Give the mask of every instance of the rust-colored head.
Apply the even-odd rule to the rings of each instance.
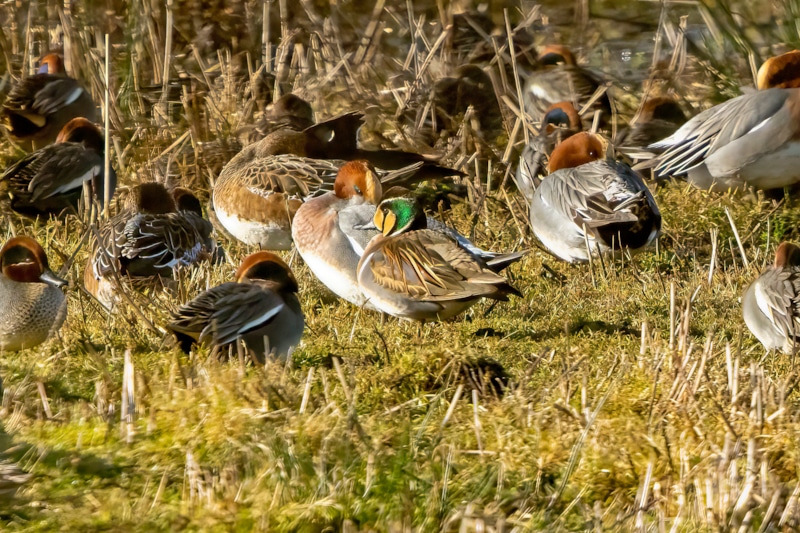
[[[582,127],[581,119],[577,111],[572,103],[567,101],[562,101],[551,105],[547,110],[542,120],[542,128],[545,133],[552,134],[558,128],[563,128],[573,133],[579,132]]]
[[[0,264],[3,276],[14,281],[26,283],[44,282],[54,286],[64,286],[67,282],[55,276],[50,270],[46,254],[38,242],[28,236],[21,236],[10,239],[0,250]]]
[[[235,275],[236,282],[251,281],[266,281],[275,285],[277,290],[288,292],[298,292],[298,284],[290,268],[280,257],[273,253],[265,251],[260,251],[249,255],[243,260]]]
[[[131,189],[130,196],[128,200],[128,207],[139,212],[149,214],[164,214],[176,211],[176,206],[174,198],[169,192],[164,185],[154,182],[150,182],[137,185]]]
[[[203,216],[202,207],[201,203],[192,191],[183,187],[175,187],[172,191],[172,196],[178,211],[186,211],[194,213],[201,217]]]
[[[563,65],[574,66],[576,65],[575,59],[570,49],[562,45],[548,45],[543,48],[538,60],[541,65],[548,66],[563,64]]]
[[[64,63],[62,54],[58,52],[50,52],[41,57],[39,61],[39,73],[54,74],[61,74],[65,73]]]
[[[104,139],[102,133],[95,124],[83,117],[77,117],[72,119],[63,126],[56,139],[55,143],[72,142],[81,143],[88,148],[94,149],[103,153],[104,145]]]
[[[757,86],[759,90],[771,88],[796,88],[800,87],[800,51],[792,51],[770,58],[764,62],[757,72]]]
[[[681,122],[686,120],[685,114],[675,100],[668,96],[659,96],[649,98],[641,104],[641,110],[638,117],[637,122],[648,122],[652,120],[664,120],[674,122]]]
[[[598,136],[587,132],[581,132],[566,139],[554,149],[549,161],[549,170],[551,173],[564,168],[573,168],[602,158],[605,154],[605,149],[604,145]]]
[[[782,268],[796,266],[800,266],[800,247],[788,242],[783,242],[778,247],[776,251],[774,265],[775,267]]]
[[[375,205],[381,201],[382,195],[382,187],[374,167],[368,161],[362,160],[356,160],[344,164],[338,172],[334,186],[334,192],[336,196],[343,199],[347,199],[357,196],[361,196],[367,201]]]

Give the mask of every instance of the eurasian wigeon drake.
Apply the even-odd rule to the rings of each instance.
[[[365,305],[366,300],[358,286],[356,268],[364,250],[359,240],[350,237],[362,220],[358,216],[356,222],[351,222],[343,212],[350,212],[365,204],[372,204],[372,213],[382,197],[382,186],[374,167],[366,161],[359,160],[345,163],[337,173],[332,191],[311,199],[302,204],[295,214],[291,229],[292,237],[299,254],[318,279],[338,296],[358,306]],[[374,309],[369,303],[366,308]]]
[[[522,151],[516,173],[516,182],[519,189],[528,200],[532,201],[535,186],[539,181],[539,175],[545,173],[547,165],[547,159],[557,145],[565,139],[581,131],[582,127],[580,116],[572,103],[564,101],[556,103],[550,106],[541,121],[539,134],[531,139]]]
[[[800,89],[794,88],[789,78],[800,79],[796,66],[797,57],[793,55],[783,60],[774,58],[763,65],[758,74],[759,90],[732,99],[704,111],[688,121],[671,136],[648,147],[664,153],[637,168],[653,167],[656,177],[686,176],[688,181],[696,187],[720,192],[751,187],[758,189],[775,189],[792,185],[800,181],[800,143],[797,139],[800,135]]]
[[[530,206],[530,222],[535,235],[550,252],[569,263],[589,261],[587,242],[592,255],[624,248],[633,251],[653,243],[658,237],[661,227],[661,216],[653,197],[639,175],[626,165],[604,158],[605,147],[598,137],[583,131],[565,140],[554,150],[549,162],[550,174],[536,187]]]
[[[242,338],[250,353],[257,362],[263,364],[270,353],[284,360],[301,340],[304,327],[304,316],[297,296],[298,284],[289,267],[276,255],[262,250],[245,258],[236,273],[234,282],[227,282],[202,293],[173,313],[172,321],[167,326],[175,335],[184,351],[188,353],[193,343],[207,343],[217,348],[221,348]]]
[[[427,228],[427,219],[418,203],[409,198],[393,198],[382,201],[376,210],[373,222],[381,233],[370,241],[358,265],[358,280],[360,288],[370,303],[384,313],[407,320],[430,321],[446,320],[462,312],[482,298],[508,301],[508,294],[521,295],[505,278],[494,271],[483,261],[461,246],[457,240],[438,231]]]
[[[30,141],[34,148],[44,146],[53,142],[67,122],[76,117],[83,117],[94,122],[97,118],[97,110],[90,94],[74,79],[66,76],[62,56],[57,53],[49,53],[41,58],[39,72],[24,79],[12,88],[2,107],[3,114],[8,118],[13,136],[21,140]]]
[[[226,231],[242,242],[273,250],[287,250],[291,248],[291,221],[304,199],[332,187],[339,167],[343,163],[338,157],[348,158],[348,154],[361,156],[383,169],[397,169],[398,174],[413,180],[461,174],[456,171],[439,166],[416,154],[389,150],[370,151],[358,149],[355,133],[362,119],[358,113],[349,113],[315,125],[299,133],[287,128],[272,132],[262,140],[246,147],[224,167],[213,189],[212,202],[217,219]]]
[[[569,48],[559,45],[549,45],[543,49],[539,58],[539,69],[530,74],[526,81],[523,95],[526,110],[534,120],[539,121],[553,104],[564,101],[572,102],[576,109],[582,109],[604,82],[599,76],[590,70],[577,65],[574,56]],[[604,92],[589,109],[602,111],[601,123],[611,119],[611,109],[608,93]],[[590,125],[594,119],[591,111],[584,115],[584,121]]]
[[[203,218],[200,204],[191,192],[185,189],[177,189],[171,194],[163,185],[156,183],[144,183],[133,188],[125,206],[119,213],[107,221],[99,230],[99,241],[95,243],[84,273],[84,281],[87,289],[106,307],[111,308],[118,300],[116,279],[123,277],[146,282],[152,280],[172,280],[175,270],[213,258],[216,247],[211,224]]]
[[[372,310],[377,310],[364,296],[358,284],[357,275],[358,264],[371,239],[380,233],[373,222],[377,206],[382,198],[382,186],[374,167],[367,161],[360,160],[346,163],[339,171],[332,191],[306,201],[297,211],[292,226],[292,236],[298,252],[318,279],[338,296],[356,305]],[[427,217],[427,229],[438,231],[454,239],[471,253],[483,260],[496,272],[521,258],[524,253],[500,254],[484,251],[453,229],[440,221]]]
[[[66,317],[67,309],[65,296],[61,289],[67,282],[59,278],[50,270],[46,254],[40,245],[33,238],[21,236],[10,239],[0,250],[0,351],[15,351],[39,345],[53,335],[62,325]]]
[[[46,146],[34,152],[7,168],[0,178],[0,190],[4,190],[10,197],[10,206],[15,212],[29,217],[58,215],[66,211],[77,213],[85,183],[89,183],[94,198],[102,210],[104,203],[104,138],[99,129],[86,118],[80,117],[71,120],[63,127],[54,144]],[[109,182],[112,197],[116,188],[116,175],[112,168]]]
[[[743,317],[747,326],[763,345],[766,350],[781,350],[789,355],[795,353],[800,346],[800,271],[800,247],[784,241],[778,247],[773,265],[769,266],[745,291],[742,302]]]

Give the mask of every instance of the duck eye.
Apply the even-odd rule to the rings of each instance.
[[[353,188],[357,194],[361,195],[362,193],[362,192],[359,186],[355,185],[353,185]]]

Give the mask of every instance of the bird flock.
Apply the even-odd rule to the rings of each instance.
[[[183,272],[203,262],[227,262],[217,235],[222,232],[252,248],[230,281],[199,293],[176,310],[166,326],[186,353],[199,343],[224,351],[241,340],[254,361],[262,363],[271,355],[285,359],[301,341],[305,325],[294,274],[276,251],[296,250],[318,281],[351,305],[403,319],[434,323],[455,317],[483,298],[502,301],[525,293],[502,273],[529,251],[486,252],[442,221],[428,216],[412,191],[418,183],[466,176],[431,156],[396,149],[366,150],[358,140],[364,114],[354,110],[316,123],[311,105],[295,94],[286,94],[271,105],[259,140],[246,145],[224,165],[215,180],[206,219],[202,203],[190,189],[142,182],[126,190],[116,212],[99,220],[84,273],[83,286],[112,314],[125,303],[125,291],[157,286],[169,289]],[[682,178],[699,188],[715,191],[780,188],[800,183],[800,51],[765,61],[758,75],[758,88],[687,119],[673,97],[665,94],[644,99],[635,122],[615,137],[616,147],[602,133],[612,117],[613,95],[605,90],[603,77],[578,65],[571,51],[561,44],[543,47],[521,83],[524,111],[538,132],[521,152],[514,180],[530,211],[530,229],[547,251],[567,263],[583,263],[605,254],[640,252],[654,246],[662,229],[661,214],[648,184],[650,179]],[[56,52],[41,58],[39,71],[17,83],[1,107],[11,136],[29,152],[0,175],[0,200],[4,208],[29,219],[97,216],[111,208],[104,203],[118,192],[116,174],[104,175],[104,134],[95,124],[98,109],[81,83],[65,74],[63,61]],[[51,272],[45,251],[33,238],[17,235],[0,248],[0,350],[14,351],[39,345],[63,325],[66,316],[65,281]],[[800,247],[782,242],[773,264],[746,289],[742,304],[745,323],[766,349],[793,353],[800,327]],[[499,110],[480,96],[491,85],[480,62],[458,66],[454,78],[443,79],[431,91],[433,123],[409,111],[404,117],[432,135],[452,125],[452,116],[473,111],[486,131],[497,125]],[[618,154],[637,148],[638,165]]]

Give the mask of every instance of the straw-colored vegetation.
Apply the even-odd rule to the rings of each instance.
[[[0,414],[0,520],[5,531],[123,531],[186,530],[356,531],[693,530],[773,531],[800,527],[798,373],[791,358],[765,353],[741,320],[740,296],[782,239],[797,239],[798,206],[795,201],[708,194],[672,182],[654,191],[665,221],[658,250],[581,266],[564,265],[542,251],[526,227],[526,210],[510,179],[517,152],[524,140],[512,108],[518,96],[512,83],[496,87],[506,118],[507,134],[475,148],[468,119],[457,134],[437,146],[448,164],[467,170],[467,199],[442,214],[480,245],[497,251],[530,248],[531,253],[509,273],[524,296],[492,307],[483,302],[452,322],[425,325],[387,320],[334,299],[295,258],[307,324],[304,342],[289,363],[270,362],[262,368],[242,364],[237,354],[220,364],[203,349],[186,358],[162,332],[170,310],[203,289],[229,279],[247,249],[219,235],[230,263],[187,272],[176,294],[132,295],[133,303],[110,315],[81,289],[88,225],[78,220],[33,223],[3,212],[0,240],[22,232],[35,235],[70,280],[69,317],[58,337],[35,349],[0,356],[3,393]],[[61,2],[0,3],[2,92],[62,30],[72,73],[103,98],[103,33],[111,34],[111,158],[124,186],[168,174],[147,161],[170,160],[169,178],[208,195],[214,177],[201,162],[202,141],[246,137],[263,112],[266,86],[259,45],[264,38],[281,93],[293,89],[313,103],[319,119],[354,108],[368,113],[361,140],[374,146],[389,140],[413,150],[413,140],[398,135],[394,114],[445,72],[448,49],[436,6],[379,2],[374,11],[360,3],[233,2],[225,9],[192,15],[192,2],[176,2],[170,15],[161,2],[131,0],[65,11]],[[735,6],[667,5],[659,26],[659,4],[631,5],[629,11],[586,2],[586,19],[547,29],[548,7],[509,5],[507,27],[543,40],[580,40],[595,65],[610,71],[623,69],[605,40],[631,38],[630,77],[613,89],[624,113],[634,111],[651,62],[652,42],[620,35],[623,20],[646,11],[641,27],[659,35],[656,45],[674,73],[675,86],[695,110],[736,94],[775,42],[798,43],[794,2],[760,13],[747,1]],[[6,163],[22,155],[5,135],[0,141],[0,156]],[[681,15],[685,15],[692,45],[680,38]],[[503,30],[503,11],[494,20]]]

